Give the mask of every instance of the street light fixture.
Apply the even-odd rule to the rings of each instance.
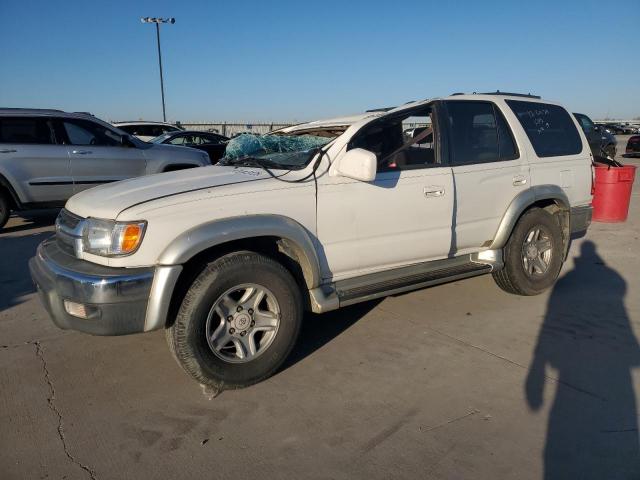
[[[163,121],[166,122],[165,101],[164,96],[163,75],[161,54],[160,39],[160,31],[159,27],[161,23],[175,24],[175,18],[170,18],[142,17],[141,20],[142,23],[154,23],[156,27],[158,56],[160,75],[161,91],[162,101]]]

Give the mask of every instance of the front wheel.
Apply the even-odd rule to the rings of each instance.
[[[543,209],[533,208],[523,214],[518,221],[504,250],[504,267],[500,270],[493,273],[493,277],[499,287],[509,293],[521,295],[536,295],[542,293],[554,284],[560,272],[563,262],[563,241],[560,226],[555,217]]]
[[[166,330],[166,336],[170,349],[183,369],[201,384],[213,388],[218,391],[248,386],[271,376],[282,364],[290,352],[298,336],[303,314],[300,289],[289,271],[273,259],[253,252],[236,252],[224,256],[207,265],[190,287],[183,300],[174,324]]]

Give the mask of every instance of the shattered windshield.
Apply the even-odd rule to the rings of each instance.
[[[218,164],[223,165],[261,166],[272,168],[291,169],[299,169],[304,167],[322,147],[334,139],[310,135],[264,135],[242,134],[230,140],[227,145],[225,155]]]

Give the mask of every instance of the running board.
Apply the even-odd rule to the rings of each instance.
[[[492,265],[473,262],[468,255],[456,258],[440,260],[362,276],[336,282],[335,287],[340,307],[395,294],[484,274],[492,271]]]

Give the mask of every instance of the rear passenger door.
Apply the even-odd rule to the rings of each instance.
[[[525,157],[519,150],[517,144],[506,120],[498,105],[487,101],[452,100],[446,102],[446,117],[448,125],[449,151],[452,166],[455,195],[455,201],[453,215],[454,225],[452,242],[455,254],[463,254],[481,250],[494,238],[500,222],[509,205],[516,195],[530,186],[529,167]]]
[[[74,194],[97,185],[112,182],[143,175],[146,173],[146,160],[142,149],[131,146],[123,146],[120,142],[120,135],[103,125],[84,119],[66,118],[61,120],[61,128],[67,144],[70,157],[71,174],[73,178]]]
[[[61,205],[73,194],[73,186],[67,149],[56,137],[52,118],[45,116],[0,117],[0,171],[13,186],[21,202],[26,203]]]

